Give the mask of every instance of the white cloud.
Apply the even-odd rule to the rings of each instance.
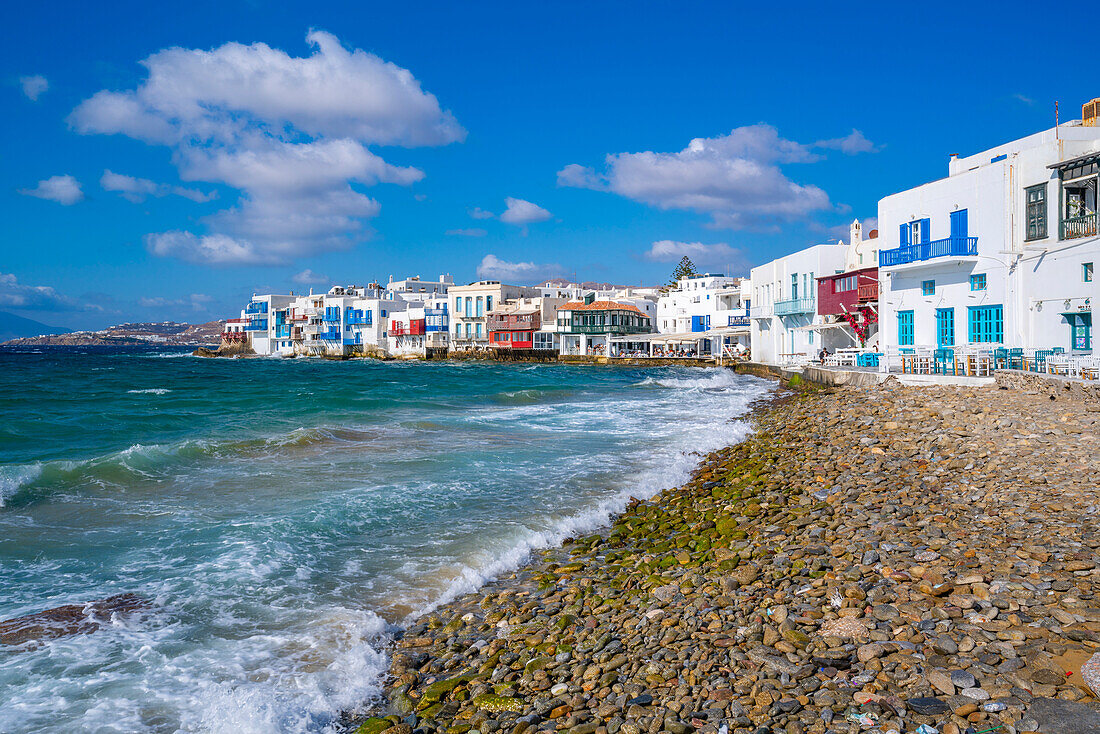
[[[838,150],[848,155],[854,155],[866,152],[876,152],[880,149],[872,143],[860,130],[853,129],[851,133],[845,137],[818,141],[814,147]]]
[[[662,209],[690,210],[710,215],[713,226],[735,228],[767,226],[783,221],[803,217],[817,210],[830,209],[828,195],[818,186],[795,183],[780,169],[781,164],[813,162],[820,159],[810,146],[781,138],[774,127],[762,124],[733,129],[726,137],[692,139],[685,149],[674,153],[644,152],[607,155],[605,172],[599,173],[574,163],[558,172],[559,184],[607,191]]]
[[[697,265],[729,266],[734,271],[745,269],[747,262],[743,252],[724,243],[706,244],[699,242],[685,242],[669,240],[654,241],[649,249],[642,256],[647,260],[655,262],[677,262],[685,255]]]
[[[441,109],[435,96],[422,90],[419,81],[407,70],[361,50],[348,51],[331,33],[312,29],[305,37],[315,52],[307,57],[295,57],[262,43],[251,44],[229,43],[209,51],[172,47],[153,54],[141,62],[150,75],[136,90],[123,92],[101,91],[78,106],[70,119],[80,132],[117,133],[166,144],[205,139],[233,140],[257,124],[276,130],[291,128],[308,135],[353,139],[378,144],[415,146],[446,144],[464,139],[465,132],[450,113]]]
[[[207,309],[207,305],[214,300],[210,295],[196,293],[185,298],[171,299],[163,297],[143,297],[139,299],[139,303],[142,307],[149,308],[158,308],[189,307],[197,311],[202,311]]]
[[[531,283],[541,281],[564,274],[564,270],[559,264],[537,264],[533,262],[512,262],[504,261],[492,254],[486,254],[476,269],[479,278],[513,282]]]
[[[220,234],[198,236],[189,232],[174,230],[168,232],[146,235],[144,239],[148,250],[154,255],[175,257],[200,264],[222,265],[227,264],[256,264],[266,262],[267,258],[256,250],[250,243],[240,241],[228,236]]]
[[[40,96],[48,90],[49,86],[48,80],[42,75],[21,76],[19,80],[22,90],[26,97],[32,101],[37,101]]]
[[[0,308],[17,309],[27,309],[45,311],[100,310],[97,307],[79,303],[76,299],[59,293],[51,286],[34,286],[21,284],[14,274],[0,272]]]
[[[496,216],[493,212],[484,210],[478,207],[476,207],[469,211],[469,214],[471,218],[480,220],[493,218]]]
[[[364,51],[345,49],[332,34],[312,30],[307,37],[315,52],[299,59],[264,44],[226,44],[209,51],[170,47],[143,60],[149,76],[132,91],[101,91],[79,105],[70,116],[70,124],[81,133],[120,134],[172,147],[182,180],[223,183],[242,192],[236,205],[205,218],[206,234],[174,231],[147,236],[148,248],[155,254],[214,264],[281,262],[326,251],[349,248],[370,233],[361,220],[378,215],[379,204],[350,185],[412,184],[425,176],[419,169],[391,165],[366,148],[374,144],[409,146],[446,144],[464,139],[465,132],[408,71]]]
[[[506,209],[499,217],[502,222],[519,225],[524,225],[547,220],[552,216],[550,212],[531,202],[511,197],[506,197]]]
[[[26,189],[20,189],[18,193],[39,198],[54,201],[63,205],[68,206],[83,200],[84,196],[79,182],[72,175],[55,175],[38,183],[34,188]]]
[[[487,235],[487,231],[482,228],[460,228],[458,229],[453,229],[445,231],[445,235],[452,236],[483,237]]]
[[[101,187],[105,190],[119,193],[122,197],[132,202],[137,203],[144,201],[147,197],[162,197],[172,194],[178,195],[198,203],[208,202],[216,198],[216,192],[206,193],[198,190],[158,183],[147,179],[139,178],[113,172],[107,168],[100,180]]]
[[[315,273],[310,269],[306,269],[292,276],[292,282],[303,285],[324,284],[331,282],[329,277]]]

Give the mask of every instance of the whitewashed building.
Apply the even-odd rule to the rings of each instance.
[[[708,273],[681,278],[674,287],[662,294],[657,304],[655,323],[658,332],[663,335],[672,335],[691,340],[691,344],[704,354],[719,354],[722,346],[748,345],[750,334],[748,312],[748,302],[743,285],[745,278]]]
[[[963,158],[951,156],[947,177],[882,199],[879,204],[880,241],[880,320],[887,347],[950,347],[972,345],[1041,348],[1061,347],[1070,353],[1089,354],[1092,348],[1092,300],[1097,294],[1093,268],[1100,255],[1097,234],[1097,180],[1100,169],[1100,127],[1078,120]]]
[[[489,348],[489,341],[487,323],[487,314],[500,304],[506,301],[526,297],[530,298],[542,296],[542,290],[538,287],[508,285],[492,280],[483,280],[463,286],[451,286],[448,291],[450,307],[451,339],[450,349],[457,351],[466,351]]]
[[[841,243],[816,245],[753,268],[750,275],[751,285],[750,332],[752,360],[760,362],[775,364],[806,361],[815,357],[821,346],[820,336],[810,327],[825,323],[817,313],[817,277],[844,271],[848,246]]]

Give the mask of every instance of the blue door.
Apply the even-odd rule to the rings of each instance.
[[[962,209],[951,212],[950,216],[951,240],[964,240],[968,238],[968,209]]]
[[[936,312],[936,317],[937,345],[940,347],[951,347],[955,345],[954,308],[939,308]]]

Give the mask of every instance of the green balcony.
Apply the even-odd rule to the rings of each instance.
[[[774,306],[774,313],[778,316],[787,316],[803,314],[811,314],[815,312],[816,306],[814,298],[798,298],[775,302]]]

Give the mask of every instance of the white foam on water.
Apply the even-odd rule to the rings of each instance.
[[[42,473],[43,467],[41,463],[27,465],[7,466],[0,466],[0,508],[4,507],[6,499],[10,498],[22,487],[36,480]]]
[[[0,705],[0,732],[87,731],[332,732],[336,715],[378,695],[388,664],[384,651],[389,629],[371,606],[375,596],[404,596],[417,616],[520,566],[537,550],[602,527],[634,497],[645,499],[684,482],[704,453],[743,439],[751,429],[742,419],[751,401],[767,393],[771,384],[711,370],[677,368],[640,385],[551,396],[539,404],[478,406],[468,422],[465,415],[425,415],[448,423],[428,436],[409,428],[387,434],[395,456],[408,459],[423,442],[434,462],[461,436],[467,457],[448,475],[432,475],[416,453],[387,490],[372,465],[350,464],[362,473],[341,495],[333,489],[298,515],[278,504],[224,517],[212,538],[187,523],[189,506],[175,505],[166,539],[144,548],[139,540],[112,570],[111,588],[70,581],[76,576],[37,564],[40,589],[49,589],[49,577],[69,577],[67,590],[39,592],[43,608],[129,590],[156,600],[154,613],[89,634],[54,640],[18,652],[0,651],[0,690],[19,705]],[[463,515],[463,502],[491,503],[497,496],[485,482],[436,500],[454,503],[454,528],[418,527],[419,478],[457,488],[477,473],[502,471],[491,454],[478,454],[478,431],[506,444],[508,435],[539,436],[545,447],[500,476],[514,503],[481,515]],[[328,426],[292,428],[241,441],[271,448],[314,441],[374,460],[375,429],[354,433]],[[169,484],[179,465],[165,462],[187,446],[203,449],[206,439],[133,446],[73,467],[115,460],[136,471],[156,471]],[[188,452],[185,480],[218,490],[245,466],[257,477],[266,466],[225,462],[219,450]],[[557,449],[553,477],[543,477],[543,462],[565,438],[552,430],[600,439],[614,436],[622,451]],[[0,467],[0,500],[39,477],[42,466]],[[236,498],[228,489],[194,511],[205,526]],[[377,505],[390,508],[380,521],[414,545],[399,546],[377,536]],[[286,485],[330,484],[336,475],[307,471]],[[558,506],[537,494],[543,486],[569,489]],[[119,533],[152,522],[148,514]],[[287,462],[302,454],[284,449],[279,454]],[[389,570],[375,565],[384,557]]]
[[[130,394],[143,394],[164,395],[173,391],[167,388],[150,388],[148,389],[133,389],[126,391]]]
[[[680,431],[662,446],[654,446],[655,461],[638,475],[624,477],[624,485],[611,496],[602,498],[594,505],[556,517],[546,518],[540,529],[529,529],[500,540],[490,548],[477,553],[455,569],[453,579],[442,592],[414,610],[406,619],[407,623],[525,564],[535,551],[559,545],[566,538],[593,532],[608,525],[612,517],[624,511],[631,498],[646,500],[664,490],[684,484],[705,453],[742,441],[751,432],[751,425],[737,418],[746,414],[750,404],[772,389],[771,383],[753,378],[738,377],[730,371],[695,367],[687,377],[648,378],[640,384],[673,389],[671,395],[662,401],[672,412],[672,405],[692,397],[684,394],[704,390],[715,394],[712,413],[701,418],[691,410],[676,416]],[[621,416],[622,431],[644,430],[653,417],[647,413],[631,421],[631,401],[616,400],[581,406],[571,405],[567,416],[556,415],[560,424],[547,429],[565,431],[590,422],[596,414]],[[537,405],[491,411],[490,417],[478,416],[470,420],[490,421],[530,419],[555,414],[553,406]]]

